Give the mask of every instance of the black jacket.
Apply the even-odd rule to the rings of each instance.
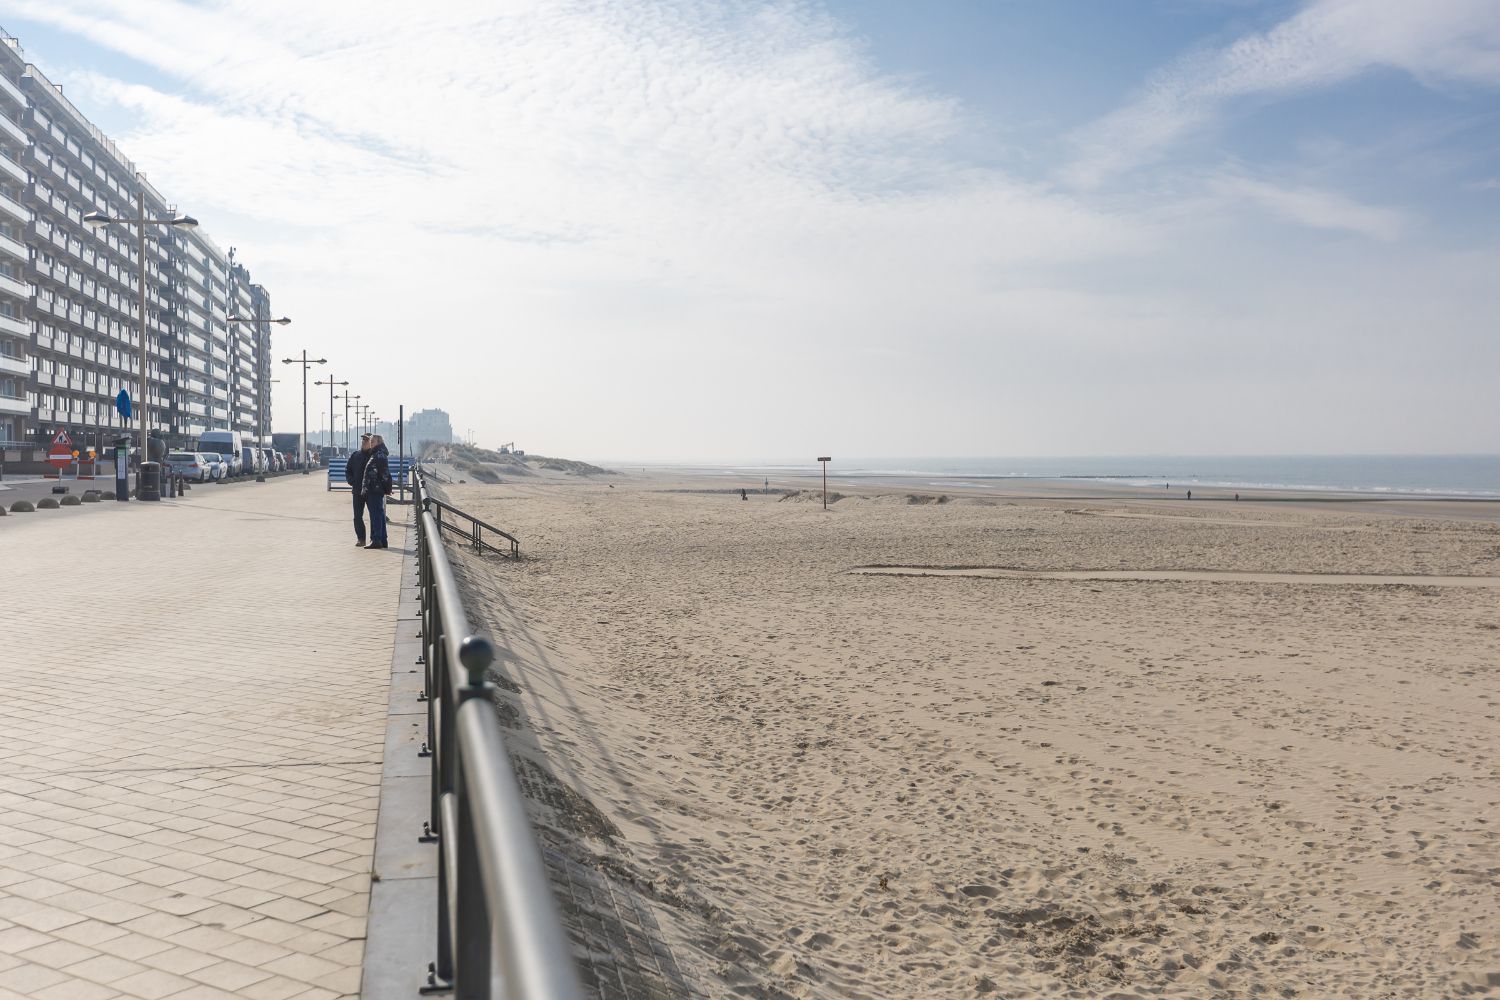
[[[389,495],[392,491],[392,482],[388,462],[388,449],[381,443],[368,452],[368,459],[364,467],[360,495],[364,497]]]
[[[364,474],[370,455],[368,451],[361,449],[351,453],[346,463],[345,476],[346,480],[357,495],[361,495]]]

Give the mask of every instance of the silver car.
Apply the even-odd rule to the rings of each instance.
[[[211,475],[209,466],[202,455],[192,452],[171,452],[166,457],[166,474],[198,482],[205,482]]]
[[[216,453],[206,453],[198,452],[199,459],[209,467],[209,478],[216,481],[222,480],[229,475],[229,466],[222,456]]]

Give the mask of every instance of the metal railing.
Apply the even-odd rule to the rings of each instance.
[[[420,474],[413,471],[422,645],[429,738],[422,750],[432,761],[430,812],[425,838],[438,842],[437,953],[422,993],[451,992],[459,1000],[582,1000],[566,931],[562,927],[517,779],[510,764],[491,699],[494,688],[485,677],[495,654],[489,639],[472,633],[432,510]]]
[[[480,520],[452,505],[428,494],[424,488],[418,500],[424,509],[432,509],[438,529],[461,536],[467,545],[477,552],[489,551],[515,559],[519,558],[519,540],[511,534]],[[497,545],[483,537],[486,531],[507,541],[509,545]],[[458,519],[465,521],[466,525],[458,523]],[[450,516],[444,520],[445,512]]]

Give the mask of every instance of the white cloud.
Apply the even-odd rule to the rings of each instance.
[[[1314,0],[1298,13],[1264,33],[1247,36],[1223,48],[1197,53],[1156,74],[1135,100],[1078,133],[1079,157],[1063,172],[1070,182],[1087,188],[1101,183],[1112,175],[1161,157],[1172,143],[1212,121],[1224,105],[1239,98],[1280,96],[1337,84],[1379,67],[1400,70],[1433,88],[1454,85],[1500,86],[1500,6],[1488,0]]]
[[[1403,212],[1389,208],[1363,204],[1335,192],[1306,187],[1285,187],[1241,176],[1225,176],[1213,179],[1208,186],[1211,192],[1230,201],[1252,203],[1268,209],[1281,218],[1307,227],[1348,232],[1387,242],[1396,240],[1409,223]]]

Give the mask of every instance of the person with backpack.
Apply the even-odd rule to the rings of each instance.
[[[385,498],[393,492],[393,483],[389,468],[388,457],[389,453],[381,435],[372,434],[369,441],[368,459],[364,467],[361,492],[370,517],[370,541],[366,549],[388,548]]]
[[[357,546],[362,547],[366,545],[366,528],[364,520],[366,505],[363,497],[362,486],[365,469],[369,458],[369,435],[364,433],[361,437],[360,448],[349,456],[346,462],[345,477],[350,486],[353,499],[353,517]]]

